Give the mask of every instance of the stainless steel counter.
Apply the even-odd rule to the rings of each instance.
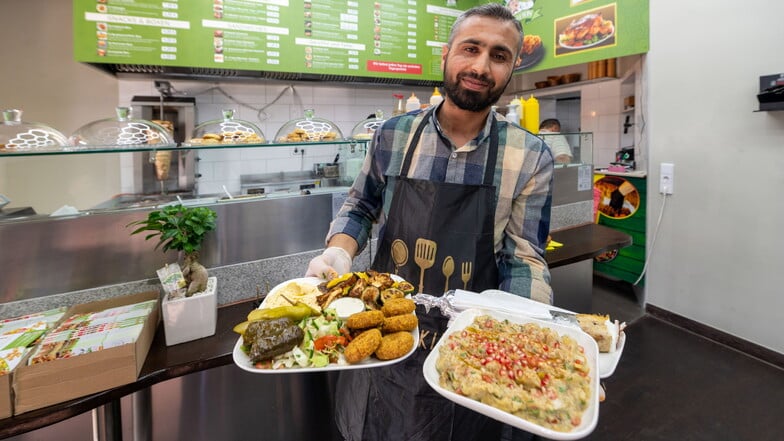
[[[0,302],[23,300],[61,293],[154,278],[156,269],[177,260],[176,252],[165,253],[154,249],[155,241],[145,241],[144,235],[130,236],[129,223],[145,218],[153,208],[137,208],[57,217],[40,216],[33,220],[0,223],[0,268],[4,269],[0,282]],[[213,203],[208,205],[218,213],[217,230],[208,236],[203,246],[201,262],[209,268],[321,249],[336,205],[340,204],[344,193],[339,190],[308,195],[300,194]]]

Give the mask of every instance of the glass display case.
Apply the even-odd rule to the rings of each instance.
[[[176,146],[172,135],[162,126],[151,121],[136,119],[131,118],[131,107],[116,107],[116,117],[94,121],[84,125],[75,131],[68,141],[69,146],[75,149],[84,148],[105,147],[112,148],[124,146],[133,146],[145,145],[159,148]]]
[[[260,128],[250,122],[233,118],[235,111],[232,109],[223,109],[222,114],[223,118],[209,121],[202,123],[195,127],[192,136],[184,145],[189,146],[219,144],[258,144],[266,142],[263,134]]]
[[[240,176],[254,176],[259,173],[272,176],[278,181],[280,177],[296,173],[299,180],[308,181],[307,189],[316,192],[330,192],[332,187],[351,185],[359,170],[356,166],[351,169],[353,175],[347,176],[346,161],[352,159],[361,164],[368,140],[337,140],[300,143],[222,143],[195,145],[135,144],[90,146],[77,149],[61,148],[55,149],[0,149],[0,171],[4,167],[13,167],[13,161],[46,161],[45,165],[37,165],[30,169],[30,182],[26,187],[26,198],[21,198],[8,188],[15,188],[0,179],[0,199],[7,207],[0,207],[0,222],[38,219],[50,216],[56,209],[42,209],[37,205],[38,193],[52,198],[52,193],[63,196],[56,206],[74,205],[77,211],[67,213],[83,215],[138,208],[152,208],[174,203],[183,203],[187,205],[207,204],[229,200],[241,201],[248,196],[248,188],[241,187]],[[145,163],[159,171],[158,163],[150,160],[168,152],[193,154],[199,162],[210,162],[209,168],[195,169],[191,177],[197,181],[210,178],[212,185],[183,191],[130,191],[102,193],[104,170],[95,170],[95,176],[69,174],[69,163],[103,158],[102,162],[118,164],[119,168],[116,172],[109,171],[109,175],[124,174],[122,164]],[[280,161],[280,152],[306,146],[315,158],[313,165],[300,166],[301,157],[294,160],[295,166],[270,172],[265,161]],[[88,185],[103,195],[84,207],[74,203],[69,188],[89,183],[93,177],[95,181]],[[272,194],[256,195],[263,197],[300,196],[300,187],[278,182],[279,187],[285,186],[288,190],[285,195],[277,187]],[[335,157],[337,151],[340,158],[326,174],[324,167],[319,167],[318,157]],[[11,209],[20,206],[32,208],[11,216]],[[211,163],[206,155],[214,154],[222,158]],[[44,169],[53,171],[39,178],[34,175]],[[54,191],[51,181],[58,181],[59,188]],[[139,176],[127,176],[130,180]]]
[[[22,121],[22,111],[15,109],[3,110],[3,120],[0,124],[0,152],[21,152],[33,150],[39,151],[44,150],[59,150],[67,144],[67,138],[61,133],[53,128],[41,123]]]
[[[356,124],[352,130],[351,138],[359,140],[370,140],[377,129],[386,121],[382,109],[377,109],[374,115]]]
[[[343,134],[337,125],[327,119],[316,117],[313,109],[305,109],[303,118],[292,120],[282,126],[277,133],[275,138],[276,142],[284,143],[288,142],[292,143],[307,142],[334,141],[343,139]]]
[[[542,138],[551,148],[556,163],[556,167],[569,167],[589,164],[593,164],[593,134],[588,132],[577,132],[569,133],[566,132],[562,133],[539,133],[538,136]]]

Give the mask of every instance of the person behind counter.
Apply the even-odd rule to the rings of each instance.
[[[423,270],[415,262],[424,258],[434,263],[424,274],[421,292],[439,295],[447,285],[475,291],[497,288],[546,303],[551,303],[550,273],[543,257],[549,227],[552,193],[553,157],[543,141],[490,110],[500,97],[520,60],[522,29],[520,22],[501,4],[486,4],[468,10],[455,20],[441,59],[445,100],[437,105],[388,119],[375,133],[362,168],[327,235],[325,251],[310,262],[306,275],[324,277],[350,272],[353,257],[369,242],[373,222],[382,223],[373,270],[395,273],[416,284]],[[425,383],[421,370],[424,360],[447,326],[447,320],[436,307],[427,312],[419,305],[420,346],[406,361],[388,367],[342,371],[339,376],[336,397],[336,422],[346,440],[396,440],[499,439],[501,424],[442,398]],[[393,253],[393,243],[408,250],[405,264]],[[453,262],[454,271],[448,271],[445,262]]]
[[[561,128],[559,120],[553,118],[544,120],[540,123],[539,134],[546,135],[544,138],[546,143],[551,149],[556,163],[562,163],[567,164],[572,161],[572,151],[564,135],[560,134]]]

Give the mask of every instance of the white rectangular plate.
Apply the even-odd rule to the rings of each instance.
[[[599,378],[596,374],[598,370],[598,347],[592,338],[580,330],[574,328],[519,315],[511,314],[493,310],[467,309],[457,316],[426,359],[423,368],[423,374],[428,384],[437,392],[449,400],[470,409],[504,423],[525,431],[553,440],[575,440],[585,437],[593,431],[598,421],[599,403]],[[498,320],[507,320],[514,323],[534,323],[542,327],[549,328],[561,335],[567,335],[576,340],[584,349],[590,368],[589,372],[591,392],[588,407],[582,416],[582,423],[571,432],[560,432],[548,428],[472,399],[447,390],[440,385],[436,362],[439,356],[439,350],[441,346],[451,333],[460,331],[473,323],[475,316],[488,315]]]
[[[300,373],[315,372],[322,372],[355,369],[372,368],[380,367],[394,364],[404,360],[414,353],[419,343],[419,329],[418,327],[410,332],[414,338],[414,344],[409,352],[402,357],[392,360],[382,361],[372,356],[359,363],[353,364],[338,364],[332,363],[324,367],[317,368],[313,367],[304,368],[298,367],[272,369],[268,368],[256,368],[242,348],[243,341],[242,336],[240,336],[233,350],[233,359],[235,364],[240,368],[249,372],[264,374]],[[270,291],[265,299],[271,294],[280,289],[291,282],[309,283],[317,285],[323,281],[313,277],[289,280],[276,286]],[[258,309],[264,308],[265,302],[263,301]]]
[[[551,318],[549,310],[571,313],[575,312],[545,304],[504,291],[494,289],[482,291],[478,294],[470,292],[456,292],[456,301],[454,306],[459,310],[467,309],[471,307],[483,309],[490,309],[511,314],[522,314],[528,317],[542,320],[548,323]],[[598,372],[601,379],[607,378],[613,374],[620,360],[626,341],[625,333],[621,331],[618,338],[617,348],[614,352],[606,353],[599,353],[598,357],[599,367]]]

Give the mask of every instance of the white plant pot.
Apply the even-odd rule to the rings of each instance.
[[[217,277],[208,277],[206,290],[200,293],[196,293],[190,297],[186,297],[170,300],[165,295],[162,303],[162,308],[166,346],[170,346],[214,335],[216,329],[217,307]]]

